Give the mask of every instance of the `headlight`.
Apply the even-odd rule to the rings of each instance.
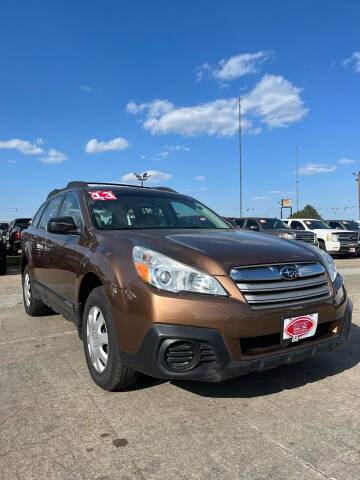
[[[338,242],[339,240],[339,236],[336,234],[329,234],[331,233],[327,234],[326,240],[329,241]]]
[[[220,284],[214,277],[182,264],[166,256],[156,252],[136,245],[133,250],[133,260],[137,270],[142,279],[154,286],[160,289],[176,293],[183,291],[208,294],[214,295],[227,296],[226,292]]]
[[[295,234],[291,233],[282,233],[278,235],[279,237],[293,240],[295,239]]]
[[[307,244],[306,247],[309,248],[314,251],[321,257],[332,282],[334,282],[336,278],[337,274],[337,271],[335,263],[332,257],[327,253],[319,248],[314,246],[310,244]]]

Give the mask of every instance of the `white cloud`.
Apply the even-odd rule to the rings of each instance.
[[[155,170],[147,170],[146,172],[150,175],[149,179],[146,183],[154,184],[155,183],[160,183],[169,180],[174,175],[163,172]],[[136,177],[134,173],[128,173],[124,175],[123,174],[122,181],[130,183],[138,184],[139,182]],[[140,173],[143,174],[144,172]]]
[[[17,138],[6,141],[0,141],[0,149],[14,149],[25,155],[38,155],[44,152],[41,148],[36,145],[31,143],[31,142],[18,139],[15,139]]]
[[[129,147],[129,142],[123,138],[119,137],[112,140],[106,142],[104,141],[99,141],[96,139],[92,139],[88,141],[85,147],[85,151],[88,153],[98,153],[108,151],[119,150],[123,150]]]
[[[44,138],[39,137],[37,138],[35,143],[38,145],[41,145],[45,143],[46,142],[42,139]]]
[[[252,197],[251,200],[258,201],[272,200],[271,199],[270,197],[262,196],[254,196],[256,197]]]
[[[92,87],[88,85],[80,85],[80,88],[85,91],[92,91]]]
[[[312,175],[322,173],[329,173],[334,171],[338,168],[335,166],[329,166],[325,164],[316,164],[309,162],[308,162],[305,167],[301,167],[299,170],[299,174],[304,175]]]
[[[355,160],[349,159],[345,157],[343,158],[342,158],[337,162],[340,164],[352,164],[356,162]]]
[[[190,136],[205,134],[221,136],[232,136],[238,131],[238,98],[228,98],[213,101],[189,107],[175,107],[173,103],[166,100],[156,100],[138,105],[131,101],[127,106],[127,111],[134,114],[144,114],[143,127],[152,134],[163,134],[174,133]],[[301,90],[280,76],[265,75],[252,91],[243,96],[242,103],[243,120],[242,125],[245,131],[249,133],[259,133],[260,126],[253,126],[254,121],[258,121],[270,127],[286,127],[291,123],[301,120],[307,112],[303,101],[300,97]]]
[[[257,73],[259,65],[268,59],[269,53],[265,51],[260,51],[256,53],[249,53],[241,54],[225,59],[221,59],[216,67],[212,66],[208,63],[205,63],[196,69],[196,80],[200,81],[204,76],[209,75],[221,82],[228,81],[238,78],[251,73]]]
[[[193,180],[199,181],[203,181],[207,178],[205,176],[201,175],[193,178],[195,179]]]
[[[243,103],[244,115],[248,110],[252,111],[255,117],[259,117],[261,122],[265,123],[269,127],[284,127],[293,122],[301,120],[308,111],[304,106],[304,102],[300,97],[301,89],[295,87],[292,83],[280,76],[270,75],[266,74],[250,93],[244,97]]]
[[[207,187],[201,187],[200,190],[203,191],[207,190]]]
[[[271,190],[267,192],[270,194],[275,195],[279,195],[284,197],[285,196],[290,196],[294,195],[294,192],[285,192],[278,190]]]
[[[183,150],[181,151],[190,151],[191,149],[192,148],[182,145],[165,145],[165,147],[163,147],[167,150],[172,151],[174,150],[175,151]]]
[[[15,164],[18,162],[15,160],[8,160],[8,163]]]
[[[146,159],[146,155],[142,155],[141,154],[140,159]]]
[[[352,65],[355,72],[360,72],[360,52],[354,52],[351,56],[345,59],[342,63],[343,66],[346,66],[350,64]]]
[[[61,163],[69,159],[68,158],[67,156],[61,152],[54,149],[50,149],[47,153],[48,154],[44,157],[39,158],[40,161],[44,163],[51,164],[56,164]]]
[[[160,152],[156,155],[159,156],[164,159],[168,157],[169,153],[169,151],[164,151]]]

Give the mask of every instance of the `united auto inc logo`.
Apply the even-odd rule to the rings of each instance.
[[[282,267],[280,271],[280,275],[283,280],[288,280],[286,281],[293,280],[297,280],[295,279],[299,278],[299,271],[297,267],[295,266],[284,266],[286,267]]]

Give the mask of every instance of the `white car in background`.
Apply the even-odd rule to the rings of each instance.
[[[360,250],[359,234],[354,231],[340,231],[336,229],[332,229],[328,224],[321,220],[308,218],[296,218],[292,219],[287,219],[283,220],[292,230],[305,230],[314,232],[317,236],[319,247],[328,253],[333,254],[355,255],[359,254]]]

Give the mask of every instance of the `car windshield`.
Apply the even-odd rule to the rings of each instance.
[[[350,221],[341,221],[340,223],[344,225],[344,227],[348,230],[360,230],[360,224],[352,220]]]
[[[232,229],[223,219],[203,205],[192,199],[181,196],[163,194],[159,195],[153,194],[149,195],[143,194],[125,194],[119,191],[113,190],[109,192],[88,192],[87,196],[90,213],[95,227],[104,230],[137,229],[169,229],[173,228],[184,229]]]
[[[260,218],[259,220],[263,228],[263,229],[267,230],[280,229],[289,229],[290,227],[284,223],[284,222],[279,219],[273,218]]]
[[[30,219],[19,219],[15,220],[15,227],[26,228],[29,226]]]
[[[319,220],[305,220],[305,224],[307,225],[309,229],[331,229],[331,227],[323,221]]]

